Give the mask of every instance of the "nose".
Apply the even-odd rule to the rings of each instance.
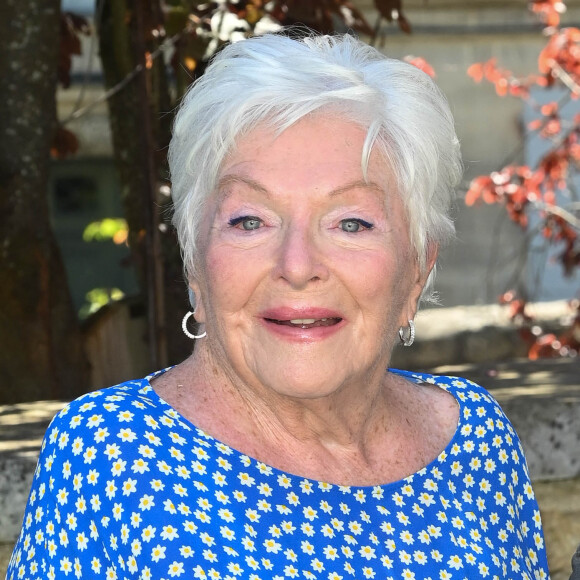
[[[327,280],[329,273],[321,241],[316,233],[311,231],[309,227],[296,224],[288,227],[281,242],[277,258],[276,276],[288,282],[293,287],[297,289],[305,288],[309,283]]]

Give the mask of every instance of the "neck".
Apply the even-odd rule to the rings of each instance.
[[[189,407],[195,409],[206,409],[212,416],[203,417],[201,427],[212,425],[216,433],[209,432],[220,440],[241,438],[257,450],[265,446],[273,446],[277,449],[302,448],[324,452],[335,453],[342,449],[365,458],[369,455],[373,442],[390,430],[392,422],[397,416],[390,404],[390,394],[395,391],[390,383],[398,380],[386,372],[384,361],[376,365],[374,372],[355,384],[343,385],[328,396],[313,398],[291,397],[259,384],[248,384],[223,372],[223,366],[213,359],[208,349],[200,347],[186,364],[190,367],[188,392],[198,399]],[[234,442],[231,446],[240,448]]]
[[[204,348],[199,348],[194,356],[154,381],[155,390],[187,419],[213,437],[240,452],[277,469],[302,477],[343,485],[376,485],[398,480],[425,466],[445,448],[457,428],[458,408],[454,398],[438,388],[411,388],[408,382],[379,368],[372,379],[358,385],[346,385],[329,396],[309,399],[287,397],[274,391],[264,395],[264,391],[230,378]]]

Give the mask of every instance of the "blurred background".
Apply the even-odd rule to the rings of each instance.
[[[580,256],[577,181],[577,139],[579,39],[569,32],[580,20],[580,1],[452,0],[261,1],[125,0],[29,0],[25,3],[4,3],[1,29],[3,93],[0,190],[3,204],[0,222],[2,229],[0,353],[1,402],[67,397],[182,361],[192,347],[180,334],[180,320],[189,307],[176,242],[169,222],[171,193],[165,156],[174,109],[190,82],[202,74],[209,58],[226,43],[300,22],[322,32],[352,32],[390,56],[409,60],[433,76],[450,101],[462,146],[466,174],[454,206],[458,241],[442,253],[436,287],[443,307],[504,304],[519,325],[528,321],[527,304],[571,299],[569,326],[577,322]],[[578,340],[548,333],[536,325],[527,336],[527,346],[539,352],[538,339],[544,340],[549,356],[576,356]]]
[[[86,392],[149,373],[187,357],[193,345],[181,332],[181,318],[190,309],[176,240],[170,224],[171,194],[166,155],[175,108],[190,83],[202,74],[210,57],[228,42],[300,23],[320,32],[354,33],[391,57],[405,59],[434,77],[450,101],[462,147],[465,175],[453,207],[458,240],[442,253],[436,283],[441,305],[424,309],[417,318],[417,340],[412,349],[395,349],[393,365],[467,376],[491,389],[521,436],[544,520],[552,579],[567,580],[570,572],[569,559],[580,538],[580,206],[578,174],[580,150],[580,0],[219,0],[3,0],[0,7],[0,381],[0,576],[18,531],[44,428],[63,402]]]

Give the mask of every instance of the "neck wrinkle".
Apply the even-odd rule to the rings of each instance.
[[[376,380],[368,382],[363,393],[343,389],[329,397],[314,399],[291,398],[265,389],[259,391],[224,372],[219,378],[210,369],[223,369],[213,361],[208,349],[200,348],[195,357],[193,381],[199,384],[195,390],[201,394],[209,389],[213,392],[213,399],[219,403],[219,413],[223,418],[230,413],[243,421],[240,427],[247,426],[247,432],[259,437],[259,441],[270,446],[274,441],[285,446],[293,444],[304,445],[311,444],[332,454],[346,450],[350,453],[358,452],[363,457],[367,456],[368,448],[380,432],[387,433],[392,427],[394,412],[390,414],[387,400],[389,389],[385,384],[392,376],[389,372],[375,373]],[[215,439],[220,439],[219,433]]]

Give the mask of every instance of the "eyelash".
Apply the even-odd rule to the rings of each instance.
[[[255,216],[240,216],[235,218],[231,218],[228,222],[229,227],[236,227],[246,221],[255,221],[262,225],[262,220]],[[260,229],[258,228],[252,228],[248,229],[241,227],[245,231],[251,231],[254,229]]]
[[[350,222],[356,223],[364,228],[364,230],[369,230],[373,229],[374,225],[373,224],[359,218],[347,218],[340,221],[339,224],[344,224]],[[356,232],[347,232],[347,230],[342,230],[348,233],[357,233],[361,230],[357,230]]]
[[[261,219],[255,216],[241,216],[232,218],[228,221],[228,225],[235,228],[247,221],[254,221],[258,223],[258,227],[254,228],[238,228],[247,231],[252,231],[258,229],[262,223]],[[359,218],[345,218],[339,222],[339,226],[346,223],[355,223],[362,227],[364,231],[373,229],[374,225],[371,223]],[[342,230],[348,233],[357,233],[361,230],[357,230],[353,232],[349,232],[346,230]]]

